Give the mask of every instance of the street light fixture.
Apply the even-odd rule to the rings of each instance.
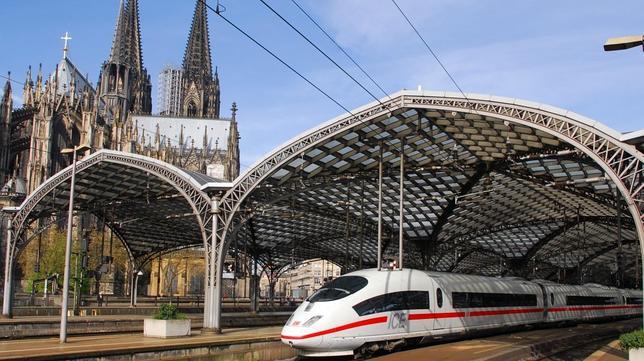
[[[70,266],[72,242],[73,202],[74,198],[75,178],[77,154],[92,149],[86,145],[80,145],[73,148],[66,148],[61,150],[61,154],[72,154],[72,168],[68,217],[67,233],[65,253],[64,278],[61,311],[60,338],[60,343],[65,343],[67,339],[67,320],[68,316],[69,290]]]
[[[144,273],[140,270],[134,274],[136,275],[135,279],[133,299],[133,306],[135,306],[136,308],[137,302],[138,285],[138,281],[139,277],[143,275]]]
[[[642,45],[642,49],[644,52],[644,35],[636,35],[634,36],[628,36],[612,38],[609,38],[604,45],[604,51],[610,51],[623,50],[631,48]]]

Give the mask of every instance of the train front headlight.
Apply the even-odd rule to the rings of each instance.
[[[312,325],[323,317],[322,315],[317,315],[308,319],[308,320],[301,325],[304,327],[308,327],[312,326]]]

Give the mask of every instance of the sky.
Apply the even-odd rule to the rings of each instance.
[[[624,0],[609,2],[594,0],[396,0],[464,91],[523,99],[568,109],[598,121],[621,132],[643,129],[644,55],[641,48],[607,53],[601,47],[608,37],[644,34],[644,0]],[[231,102],[237,102],[242,170],[288,139],[345,112],[213,13],[209,13],[209,27],[213,66],[218,66],[221,85],[222,117],[230,116]],[[63,41],[59,39],[66,31],[71,35],[69,58],[95,84],[102,64],[109,55],[120,0],[3,0],[0,15],[0,74],[6,75],[9,70],[16,81],[24,81],[28,64],[37,69],[40,62],[46,75],[52,72],[62,56]],[[458,91],[397,10],[391,0],[295,0],[389,93],[421,86],[425,90]],[[219,0],[226,10],[223,14],[350,110],[373,101],[372,97],[353,82],[257,0]],[[157,75],[166,64],[181,65],[196,0],[139,0],[144,65],[153,79],[153,98],[156,103]],[[378,97],[385,96],[288,0],[265,0]],[[21,102],[21,85],[13,83],[16,104]],[[207,0],[214,7],[216,0]]]

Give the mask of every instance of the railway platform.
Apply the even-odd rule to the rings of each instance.
[[[84,316],[73,316],[68,319],[68,335],[74,335],[103,334],[116,333],[143,332],[143,319],[151,317],[153,310],[149,310],[149,314]],[[14,339],[38,337],[57,337],[60,330],[60,316],[21,316],[8,319],[0,318],[0,339]],[[292,312],[262,312],[258,313],[244,312],[225,312],[222,316],[222,323],[225,328],[261,327],[283,325]],[[191,319],[192,329],[197,330],[202,329],[203,319],[202,313],[186,314]]]
[[[53,337],[0,341],[0,360],[123,360],[172,359],[198,359],[224,357],[228,360],[243,360],[249,353],[254,360],[281,360],[295,357],[294,351],[279,342],[280,326],[270,327],[225,329],[222,334],[202,334],[199,330],[193,331],[193,335],[189,337],[170,339],[160,339],[143,337],[142,333],[126,333],[105,335],[71,336],[66,344],[60,344],[58,338]]]

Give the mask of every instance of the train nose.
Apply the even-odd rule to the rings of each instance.
[[[322,318],[322,315],[308,316],[303,321],[296,318],[291,322],[283,327],[281,334],[281,341],[291,347],[301,349],[313,348],[320,345],[323,341],[323,337],[320,333],[320,329],[316,323]]]

